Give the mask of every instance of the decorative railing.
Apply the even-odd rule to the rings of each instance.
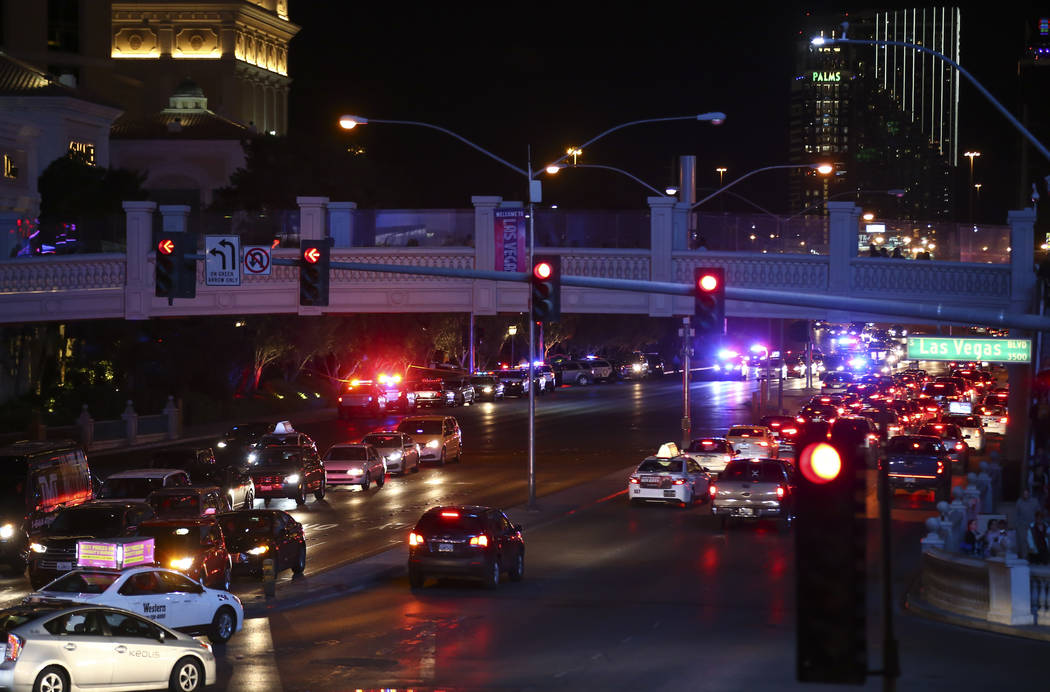
[[[1031,608],[1036,624],[1041,625],[1050,624],[1050,567],[1031,565],[1030,572]]]
[[[348,250],[335,249],[331,257],[332,262],[354,262],[384,264],[414,267],[438,267],[454,269],[473,269],[475,253],[473,249],[431,248],[398,248],[395,252],[387,248],[356,248]],[[402,282],[432,282],[465,281],[458,279],[421,275],[341,270],[332,270],[332,282],[342,281],[357,282],[363,281]]]
[[[68,255],[53,255],[37,258],[22,258],[0,261],[0,293],[23,293],[65,291],[116,288],[123,288],[125,284],[125,254],[108,253],[102,254]]]
[[[636,280],[649,280],[651,255],[648,250],[599,249],[589,250],[576,248],[572,249],[545,247],[535,250],[541,254],[557,254],[562,256],[561,275],[596,277]]]
[[[874,297],[893,296],[935,296],[950,299],[965,299],[980,302],[1000,303],[1010,298],[1011,265],[1005,265],[878,258],[856,258],[851,261],[851,275],[850,286],[852,295],[870,294]]]
[[[697,267],[721,267],[725,269],[727,285],[750,288],[780,289],[807,292],[825,292],[828,285],[828,258],[824,256],[792,255],[768,255],[760,253],[720,252],[696,251],[673,254],[673,282],[691,284],[693,280],[693,270]]]

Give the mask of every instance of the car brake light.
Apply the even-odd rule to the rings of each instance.
[[[470,545],[485,547],[488,545],[488,539],[487,535],[479,535],[481,536],[470,537]]]
[[[342,403],[343,399],[343,397],[341,396],[338,397],[338,402],[341,403]]]
[[[440,514],[441,517],[452,518],[457,518],[460,516],[458,511],[442,511]]]
[[[795,428],[786,428],[781,431],[785,435],[794,435],[798,433],[798,430]]]
[[[1006,423],[1008,422],[1008,418],[1006,417],[1002,417],[1001,419],[1000,417],[1000,422],[1005,424]]]
[[[806,422],[804,418],[802,416],[798,416],[797,418],[796,416],[796,421],[801,424],[803,424]]]
[[[785,495],[785,488],[782,486],[777,485],[776,492],[778,499],[783,499]]]
[[[942,425],[934,425],[935,429],[940,430],[942,430],[944,426]]]
[[[633,476],[629,478],[629,483],[636,484],[640,482],[639,478]]]
[[[965,445],[962,442],[958,442],[954,445],[956,450],[960,450],[964,449]]]
[[[676,479],[672,481],[674,485],[683,485],[686,483],[685,479]]]
[[[943,461],[938,460],[937,465],[937,474],[939,475],[943,474],[944,470],[944,466]]]
[[[414,532],[411,532],[409,538],[409,545],[412,546],[422,545],[424,541],[422,536]]]
[[[710,496],[714,498],[717,494],[717,486],[713,484],[712,483],[709,487],[708,491]]]
[[[6,661],[17,661],[24,647],[24,640],[18,635],[11,633],[9,633],[4,657]]]

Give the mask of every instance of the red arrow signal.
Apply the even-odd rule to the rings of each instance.
[[[321,252],[319,248],[315,247],[307,248],[303,253],[303,257],[305,261],[309,263],[314,264],[318,262],[321,256]]]
[[[174,241],[170,238],[162,239],[158,244],[158,251],[165,255],[172,255],[175,249],[175,245]]]

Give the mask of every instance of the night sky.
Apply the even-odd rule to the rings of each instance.
[[[756,167],[788,162],[788,96],[797,39],[807,10],[819,15],[864,7],[840,3],[780,4],[698,3],[688,12],[676,3],[598,3],[520,4],[473,4],[355,3],[291,0],[291,19],[303,28],[291,44],[290,128],[330,136],[329,146],[363,145],[370,159],[381,164],[381,183],[404,208],[466,208],[472,194],[499,194],[510,200],[524,198],[524,178],[444,135],[414,127],[373,124],[346,134],[334,125],[339,114],[346,112],[368,117],[424,121],[446,127],[524,168],[531,144],[533,165],[539,166],[607,128],[633,119],[723,111],[729,116],[723,126],[692,122],[635,126],[611,135],[587,151],[581,162],[622,167],[660,189],[675,180],[677,155],[698,156],[698,187],[717,185],[716,165],[728,167],[727,181]],[[1022,48],[1022,22],[1036,4],[1011,2],[962,5],[962,64],[1010,108],[1015,110],[1017,58]],[[984,183],[982,215],[986,220],[1002,224],[1017,195],[1017,139],[1009,124],[964,81],[961,106],[960,148],[981,150],[974,179]],[[642,207],[649,192],[627,179],[601,170],[566,171],[544,184],[544,202],[579,208]],[[786,172],[768,172],[742,183],[738,192],[774,211],[786,211]]]

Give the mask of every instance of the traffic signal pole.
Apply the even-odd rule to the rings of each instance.
[[[528,367],[529,388],[527,461],[528,467],[528,501],[527,508],[531,511],[536,511],[535,448],[535,390],[536,386],[534,374],[535,366],[535,320],[533,312],[533,292],[530,286],[527,313],[529,321],[528,338],[529,342],[528,351],[529,362]],[[529,196],[529,232],[528,265],[531,275],[534,265],[535,229],[535,212],[533,187],[530,183]],[[531,153],[531,148],[528,159],[528,181],[532,182]]]
[[[681,424],[682,428],[682,438],[683,442],[682,449],[688,449],[691,437],[690,377],[691,365],[691,318],[687,316],[682,318],[682,342],[683,386],[683,411]]]
[[[881,541],[882,613],[883,647],[883,668],[882,673],[883,691],[892,692],[896,689],[896,679],[900,676],[898,649],[894,631],[892,574],[891,563],[891,504],[892,494],[889,489],[888,472],[888,461],[881,461],[878,470],[878,491]]]

